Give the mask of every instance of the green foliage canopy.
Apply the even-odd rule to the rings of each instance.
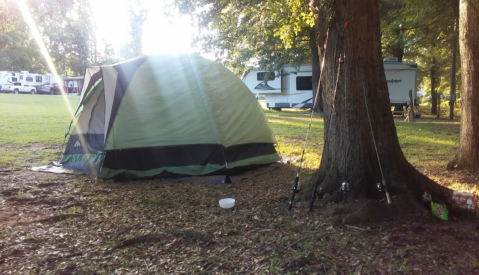
[[[313,15],[308,1],[300,0],[236,0],[232,1],[222,0],[209,1],[181,0],[175,3],[181,12],[193,15],[199,28],[195,43],[201,46],[203,51],[215,53],[216,59],[231,68],[234,72],[239,73],[245,70],[247,65],[254,65],[267,69],[277,70],[285,64],[297,64],[311,62],[310,47],[310,31],[314,23]]]

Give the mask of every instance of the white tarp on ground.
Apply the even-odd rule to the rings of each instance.
[[[74,174],[82,174],[81,171],[77,171],[72,169],[67,169],[55,162],[52,162],[45,166],[34,167],[30,168],[30,170],[38,172],[46,172],[55,173]]]

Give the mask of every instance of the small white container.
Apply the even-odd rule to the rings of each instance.
[[[219,203],[220,207],[226,209],[234,207],[235,203],[235,199],[231,198],[225,198],[220,200],[219,199]]]

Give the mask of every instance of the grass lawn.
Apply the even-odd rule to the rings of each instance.
[[[292,213],[286,209],[310,117],[309,113],[296,110],[278,112],[265,110],[278,142],[278,150],[282,157],[291,159],[291,165],[285,165],[265,174],[233,184],[172,183],[158,179],[122,182],[98,180],[89,176],[30,172],[27,167],[46,164],[58,158],[65,130],[71,117],[62,96],[18,95],[0,94],[0,274],[476,274],[479,270],[479,233],[476,221],[453,216],[447,223],[435,219],[427,211],[412,213],[408,220],[350,225],[337,224],[322,215],[324,209],[317,207],[313,213],[307,211],[310,202],[295,201]],[[459,122],[432,118],[427,115],[413,123],[403,122],[403,118],[396,117],[396,125],[401,146],[408,160],[419,170],[440,183],[461,191],[474,189],[478,180],[467,173],[444,171],[444,164],[454,156],[459,136]],[[314,118],[305,153],[304,174],[313,173],[318,167],[323,141],[323,121],[319,116]],[[236,207],[226,210],[218,207],[218,199],[232,197],[236,199]],[[75,108],[78,97],[68,97],[67,102]],[[324,206],[340,211],[341,205]],[[383,202],[377,202],[378,207],[389,207]]]
[[[30,167],[34,165],[46,164],[53,160],[58,160],[58,155],[64,138],[64,134],[71,117],[69,109],[75,109],[79,98],[78,96],[70,96],[65,99],[61,96],[20,94],[0,94],[0,167],[5,167],[11,169],[17,169],[21,167]]]

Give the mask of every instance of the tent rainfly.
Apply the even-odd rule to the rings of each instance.
[[[123,176],[134,178],[212,175],[226,175],[255,166],[272,163],[279,160],[275,147],[276,141],[262,109],[251,92],[239,78],[220,64],[195,54],[184,54],[180,55],[158,55],[146,56],[113,65],[90,67],[86,69],[82,93],[73,118],[65,134],[70,136],[60,161],[62,167],[96,175],[99,178],[105,179]]]

